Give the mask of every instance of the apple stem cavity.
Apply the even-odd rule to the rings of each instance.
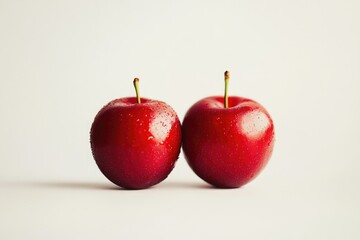
[[[141,102],[139,91],[139,78],[135,78],[133,82],[136,94],[137,99],[137,103],[140,104]]]
[[[227,108],[228,108],[228,84],[230,77],[230,73],[227,71],[225,71],[224,76],[225,84],[224,99],[224,107]]]

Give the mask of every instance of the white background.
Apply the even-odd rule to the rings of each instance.
[[[360,239],[360,151],[360,2],[356,0],[260,1],[42,1],[0,0],[0,107],[1,111],[0,140],[0,239]],[[118,189],[102,176],[91,155],[89,144],[89,129],[96,112],[111,99],[134,95],[132,79],[139,76],[142,96],[164,101],[171,105],[182,120],[187,109],[202,97],[223,94],[223,73],[226,69],[231,72],[230,95],[239,95],[255,99],[264,105],[272,115],[276,129],[275,151],[267,167],[257,179],[240,189],[224,190],[210,188],[193,174],[181,154],[175,169],[164,182],[150,189],[138,191],[129,191]]]

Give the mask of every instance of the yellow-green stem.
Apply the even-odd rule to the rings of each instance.
[[[230,77],[230,75],[228,71],[225,71],[224,75],[225,83],[224,99],[224,107],[227,108],[228,108],[228,84]]]
[[[141,101],[139,91],[139,79],[137,78],[135,78],[133,82],[136,94],[137,99],[137,103],[139,103],[140,105]]]

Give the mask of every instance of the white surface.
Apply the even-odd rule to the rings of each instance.
[[[1,114],[0,137],[0,239],[245,239],[360,239],[359,143],[360,127],[360,1],[311,1],[39,1],[1,1],[0,5],[0,104]],[[133,95],[132,78],[141,77],[140,89],[142,96],[162,100],[170,104],[182,119],[186,111],[195,101],[206,96],[223,94],[223,70],[231,71],[230,95],[240,95],[252,98],[263,104],[273,116],[277,137],[274,154],[266,169],[256,180],[242,188],[234,190],[221,190],[209,188],[190,171],[182,155],[168,179],[156,187],[141,191],[118,190],[101,175],[92,158],[88,141],[88,133],[93,118],[102,105],[115,98]]]

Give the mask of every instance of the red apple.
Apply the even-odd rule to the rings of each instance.
[[[185,157],[189,165],[196,174],[205,181],[214,186],[221,188],[234,188],[239,187],[247,183],[256,177],[265,166],[271,156],[274,144],[274,127],[272,119],[266,109],[258,103],[250,99],[235,96],[227,97],[227,89],[229,78],[229,73],[225,71],[225,93],[224,97],[218,96],[208,97],[201,100],[194,104],[186,113],[183,123],[183,149]]]
[[[92,153],[95,160],[100,170],[110,181],[119,186],[128,189],[141,189],[149,187],[159,183],[166,178],[172,170],[180,152],[181,144],[181,125],[176,113],[170,106],[163,102],[144,98],[140,98],[138,91],[138,79],[136,78],[134,82],[137,97],[130,97],[117,99],[112,101],[102,108],[97,114],[91,127],[90,138]]]

